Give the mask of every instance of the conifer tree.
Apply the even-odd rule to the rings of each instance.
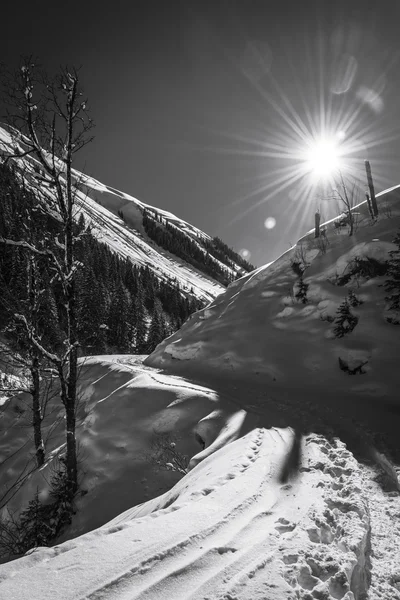
[[[389,310],[400,311],[400,232],[398,232],[394,238],[393,243],[396,244],[397,248],[389,252],[389,256],[387,276],[388,276],[384,284],[384,287],[387,293],[386,298],[385,298],[389,304]]]
[[[304,304],[306,304],[308,301],[307,297],[307,293],[309,285],[305,283],[303,278],[302,275],[299,279],[298,287],[297,291],[295,295],[296,299]]]
[[[110,300],[109,314],[107,322],[108,330],[108,341],[111,346],[123,352],[129,352],[129,330],[127,326],[129,306],[129,297],[126,289],[120,278],[118,280]]]
[[[95,276],[92,268],[88,268],[80,279],[81,283],[79,289],[77,314],[78,332],[82,347],[91,354],[102,353],[106,350],[103,325],[106,319],[106,302],[103,293],[103,288],[98,282]]]
[[[362,302],[356,295],[354,291],[355,290],[350,290],[348,294],[348,300],[349,306],[354,307],[358,306],[362,304]]]
[[[147,341],[147,350],[150,354],[160,342],[161,343],[166,336],[166,325],[164,317],[162,311],[161,303],[157,299],[154,305],[154,310],[152,318],[150,324],[148,336]]]
[[[147,333],[146,320],[146,315],[143,300],[143,294],[142,287],[140,284],[135,300],[135,353],[142,354],[146,352],[146,337]]]
[[[337,311],[337,316],[334,323],[334,333],[335,337],[342,337],[347,334],[354,330],[358,322],[358,317],[352,314],[347,297],[340,305]]]
[[[51,531],[45,517],[45,508],[42,504],[39,498],[38,489],[33,498],[29,503],[27,508],[21,513],[19,524],[20,539],[19,541],[21,552],[25,552],[29,549],[42,546],[47,546]]]

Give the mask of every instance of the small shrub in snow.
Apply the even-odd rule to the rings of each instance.
[[[154,439],[152,445],[152,452],[148,456],[149,461],[157,466],[168,470],[172,470],[181,473],[182,475],[186,474],[189,461],[189,457],[181,453],[177,448],[177,444],[174,438],[168,434],[157,434]]]
[[[354,260],[349,262],[345,271],[341,276],[337,277],[336,285],[344,286],[353,279],[357,281],[361,278],[371,279],[380,276],[385,275],[388,269],[387,263],[377,261],[376,259],[367,257],[360,258],[355,256]]]
[[[304,271],[304,268],[302,263],[298,260],[292,260],[291,263],[291,267],[296,276],[301,277]]]
[[[315,245],[316,247],[322,255],[325,255],[330,242],[329,241],[326,234],[326,229],[321,229],[321,233],[319,237],[315,240]]]
[[[291,260],[291,267],[294,273],[299,277],[301,277],[306,269],[308,268],[309,264],[307,257],[307,251],[303,243],[297,246],[297,247],[294,255]]]
[[[362,362],[358,365],[353,368],[350,368],[348,363],[339,357],[338,356],[338,360],[340,369],[348,374],[352,375],[359,374],[365,374],[365,370],[363,370],[363,368],[368,362],[369,361],[364,361]]]
[[[334,334],[336,338],[341,337],[353,331],[356,326],[358,322],[358,317],[352,314],[347,297],[340,305],[337,311],[337,316],[335,320]]]

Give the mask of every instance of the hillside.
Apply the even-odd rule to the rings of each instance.
[[[146,364],[223,387],[228,386],[234,396],[237,381],[246,381],[252,393],[241,407],[267,414],[273,404],[287,405],[293,413],[302,405],[302,397],[306,396],[315,412],[320,405],[348,408],[355,420],[370,419],[370,426],[377,429],[380,420],[388,421],[382,406],[396,414],[398,377],[397,362],[399,331],[395,323],[399,316],[388,314],[384,288],[386,264],[390,250],[396,249],[392,242],[400,225],[400,201],[399,188],[377,195],[381,213],[377,222],[371,222],[365,202],[354,208],[357,218],[356,233],[350,238],[346,227],[335,227],[335,219],[325,224],[326,236],[315,240],[313,231],[302,237],[296,245],[271,264],[260,268],[230,285],[226,292],[200,311],[175,334],[163,342],[146,360]],[[350,312],[355,318],[354,330],[335,335],[339,307],[350,300],[352,294],[357,298]],[[310,416],[306,411],[304,419],[298,415],[303,430],[309,427]],[[394,451],[397,446],[397,435],[394,427],[390,433]]]
[[[159,280],[165,282],[171,281],[179,283],[181,290],[186,294],[193,293],[200,300],[210,301],[225,289],[225,284],[246,272],[251,271],[252,266],[235,253],[226,255],[225,251],[221,252],[221,245],[207,234],[187,222],[164,210],[145,204],[129,194],[119,191],[75,170],[74,175],[78,188],[76,202],[78,208],[92,225],[94,235],[122,258],[127,258],[136,265],[150,268]],[[167,250],[153,240],[144,227],[143,222],[145,210],[150,218],[163,222],[164,226],[174,227],[178,233],[186,242],[188,249],[183,258]],[[41,175],[40,164],[29,155],[18,161],[20,168],[24,170],[26,179],[40,183],[42,189],[46,189],[46,182],[40,179]],[[2,124],[0,128],[0,151],[5,155],[10,154],[15,147],[15,131]],[[199,247],[204,254],[209,253],[209,263],[205,274],[203,261],[189,262],[192,251]],[[26,149],[23,136],[17,134],[17,149],[22,152]]]
[[[326,236],[315,240],[313,230],[277,260],[232,283],[225,293],[198,312],[143,361],[136,356],[84,358],[82,368],[79,436],[83,463],[82,495],[78,501],[78,511],[65,537],[88,533],[49,549],[40,548],[28,556],[0,567],[0,597],[32,600],[90,598],[157,600],[168,598],[221,600],[288,599],[394,600],[400,598],[400,557],[398,546],[400,503],[398,475],[400,471],[398,386],[399,329],[396,310],[389,311],[384,284],[387,279],[389,252],[396,249],[393,240],[400,227],[400,198],[398,188],[379,194],[380,217],[372,222],[364,202],[353,210],[358,213],[355,235],[349,238],[346,227],[335,227],[335,221],[325,224]],[[15,398],[3,413],[2,453],[13,449],[0,477],[8,481],[25,467],[27,449],[32,445],[23,426],[23,398]],[[45,499],[48,488],[47,474],[62,442],[62,432],[55,430],[49,443],[50,459],[43,470],[33,474],[13,501],[16,506],[26,502],[38,485]],[[287,483],[281,483],[282,468],[295,439],[294,432],[302,433],[300,472]],[[188,472],[182,479],[176,453],[188,456]]]

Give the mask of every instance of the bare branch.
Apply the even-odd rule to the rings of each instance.
[[[28,338],[36,348],[41,354],[41,355],[45,357],[52,362],[57,365],[61,363],[60,357],[48,351],[43,347],[35,336],[33,331],[33,327],[29,325],[25,315],[19,314],[18,313],[13,316],[25,326],[25,327]]]

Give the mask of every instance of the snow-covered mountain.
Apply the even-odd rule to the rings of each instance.
[[[385,265],[400,225],[400,196],[397,188],[378,195],[380,217],[372,222],[364,203],[355,208],[357,224],[354,236],[332,222],[324,225],[325,235],[317,240],[310,231],[294,247],[271,264],[239,279],[162,344],[143,363],[139,357],[93,357],[82,361],[81,396],[78,433],[82,457],[82,494],[68,536],[89,532],[49,549],[43,548],[0,567],[0,598],[141,600],[182,599],[227,600],[400,599],[399,450],[399,327],[385,300]],[[23,398],[15,398],[3,414],[0,454],[10,454],[1,471],[4,482],[27,469],[27,452],[33,452],[24,423]],[[31,475],[15,503],[26,501],[38,486],[45,497],[51,460],[63,442],[61,422],[47,441],[50,459],[42,470]],[[300,472],[296,478],[284,484],[279,478],[296,429],[303,433]],[[175,457],[189,456],[188,473],[167,491],[180,476]],[[337,312],[346,303],[347,316]]]
[[[211,301],[226,288],[217,280],[183,259],[165,250],[151,239],[143,227],[143,217],[145,210],[153,218],[158,219],[160,227],[171,225],[190,242],[196,245],[203,254],[208,254],[204,244],[213,240],[209,235],[171,213],[144,203],[127,193],[119,191],[75,170],[74,174],[79,184],[76,201],[78,207],[93,226],[93,234],[101,241],[105,243],[120,256],[128,258],[139,266],[148,266],[160,280],[178,282],[183,293],[191,292],[201,300]],[[14,129],[10,134],[10,127],[3,125],[0,129],[0,153],[10,154],[16,150],[23,152],[26,148],[23,136],[17,134],[18,143]],[[221,255],[214,256],[211,250],[210,262],[230,279],[247,272],[245,268],[227,256],[221,260]],[[29,172],[40,172],[40,164],[29,155],[18,161],[25,171],[25,179],[29,178]]]

